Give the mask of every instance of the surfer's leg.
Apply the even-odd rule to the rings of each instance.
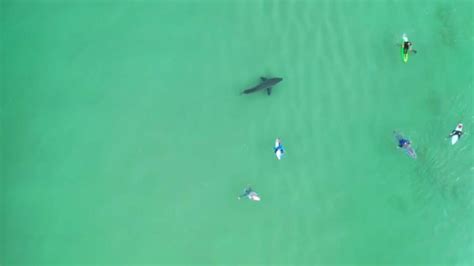
[[[253,190],[249,187],[245,189],[243,194],[242,194],[237,198],[241,199],[240,198],[248,197],[248,196],[252,191]]]
[[[396,139],[398,140],[402,139],[402,137],[398,132],[394,131],[393,133]]]
[[[237,198],[241,199],[239,198],[244,198],[248,197],[249,193],[245,193],[241,195]]]

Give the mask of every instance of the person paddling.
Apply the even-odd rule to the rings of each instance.
[[[256,192],[252,190],[252,189],[249,185],[244,191],[244,193],[238,197],[239,201],[241,198],[247,198],[253,201],[260,201],[260,198]]]
[[[408,155],[414,159],[416,159],[417,156],[415,151],[411,146],[411,141],[408,139],[404,137],[399,133],[394,131],[395,132],[393,132],[398,143],[397,147],[400,148],[402,148]]]
[[[413,45],[408,39],[407,35],[405,33],[403,36],[403,52],[404,54],[408,54],[408,52],[412,52],[416,54],[418,52],[412,48]]]

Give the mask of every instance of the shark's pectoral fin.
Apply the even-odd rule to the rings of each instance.
[[[267,88],[267,94],[270,95],[271,95],[272,89],[272,87],[268,87],[270,88]]]
[[[261,81],[266,81],[267,79],[268,78],[262,77],[260,77]]]

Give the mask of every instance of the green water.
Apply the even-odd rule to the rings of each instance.
[[[128,264],[237,265],[328,265],[333,264],[370,265],[472,265],[474,260],[473,99],[473,1],[118,1],[5,1],[0,2],[1,116],[0,265]],[[260,75],[284,77],[268,97],[264,92],[241,96],[240,92],[258,83]],[[414,161],[397,149],[391,132],[395,128],[410,137],[419,157]],[[407,65],[401,61],[399,44],[403,33],[407,33],[418,53],[410,56]],[[262,202],[238,201],[237,197],[248,183],[262,196]],[[445,138],[459,121],[464,123],[466,135],[454,146]],[[271,151],[276,137],[281,137],[288,154],[279,162]]]

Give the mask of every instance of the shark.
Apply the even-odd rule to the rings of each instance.
[[[271,95],[272,89],[272,87],[283,80],[283,79],[278,77],[270,78],[261,77],[261,83],[251,88],[245,90],[240,94],[249,94],[258,91],[262,90],[266,90],[268,95]]]

